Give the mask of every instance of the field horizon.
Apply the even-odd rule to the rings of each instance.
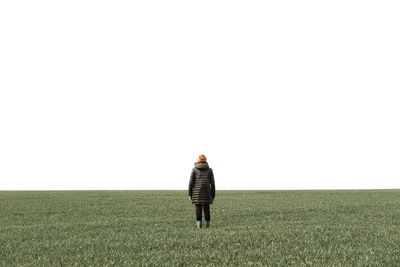
[[[187,198],[187,191],[183,190],[0,190],[0,266],[153,266],[157,265],[192,266],[250,265],[267,266],[341,266],[393,266],[400,262],[400,189],[347,189],[261,190],[218,190],[215,201],[211,208],[211,228],[196,230],[194,208]]]

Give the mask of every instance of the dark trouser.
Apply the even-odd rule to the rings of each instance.
[[[204,210],[204,216],[206,221],[210,221],[210,205],[208,204],[196,204],[196,219],[197,221],[201,221],[202,219],[202,210]]]

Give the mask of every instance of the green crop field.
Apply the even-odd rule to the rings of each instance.
[[[231,265],[236,266],[251,265],[276,266],[400,266],[400,190],[355,190],[351,191],[217,191],[215,202],[211,207],[211,228],[196,230],[194,208],[187,198],[186,191],[44,191],[40,192],[22,191],[0,191],[0,266],[210,266]]]

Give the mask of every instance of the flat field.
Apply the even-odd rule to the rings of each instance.
[[[261,265],[268,266],[400,266],[400,190],[346,190],[342,191],[217,191],[215,202],[211,207],[211,228],[196,230],[194,208],[184,191],[0,191],[0,266],[212,266],[228,265],[233,266]]]

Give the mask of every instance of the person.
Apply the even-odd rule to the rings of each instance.
[[[204,210],[205,226],[206,228],[210,226],[210,206],[213,202],[215,197],[215,184],[213,171],[208,165],[206,156],[202,153],[198,158],[197,162],[195,162],[195,166],[192,170],[189,183],[189,187],[188,192],[189,198],[194,205],[195,203],[196,219],[196,224],[197,228],[202,228],[202,214]]]

